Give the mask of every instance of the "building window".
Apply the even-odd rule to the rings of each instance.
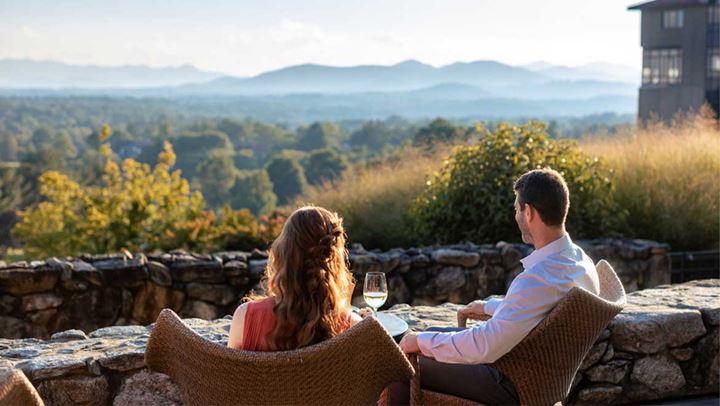
[[[654,85],[677,84],[681,83],[682,71],[682,49],[652,49],[643,51],[643,85]]]
[[[717,49],[712,49],[708,50],[708,77],[715,78],[720,78],[720,48],[715,48]]]
[[[663,28],[682,28],[684,23],[684,14],[683,10],[667,10],[663,12]]]
[[[708,7],[708,23],[711,24],[720,24],[720,5],[712,5]]]

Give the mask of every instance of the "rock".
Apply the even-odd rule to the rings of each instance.
[[[181,291],[163,287],[151,282],[146,282],[146,284],[136,293],[132,308],[132,318],[142,324],[148,324],[154,322],[162,309],[169,308],[177,312],[182,307],[185,297],[185,293]]]
[[[51,378],[55,378],[80,372],[86,369],[86,365],[84,360],[76,358],[60,355],[45,355],[18,363],[16,367],[20,369],[34,382]]]
[[[248,263],[236,260],[232,260],[224,264],[224,269],[225,273],[228,278],[233,277],[240,277],[249,276]]]
[[[59,332],[53,334],[50,339],[54,341],[66,341],[81,340],[85,340],[89,338],[82,330],[70,329],[72,330],[67,330]]]
[[[611,404],[620,396],[623,390],[622,386],[604,386],[600,387],[593,387],[581,389],[578,394],[578,400],[583,404]]]
[[[465,270],[460,267],[449,267],[440,269],[433,278],[422,287],[416,290],[416,294],[422,296],[437,296],[446,295],[450,292],[461,287],[466,284]]]
[[[144,344],[143,347],[134,351],[125,350],[117,351],[108,351],[104,357],[98,359],[99,364],[104,368],[116,371],[127,371],[141,368],[145,366],[144,355]]]
[[[587,369],[591,366],[597,363],[602,357],[606,350],[608,346],[608,342],[606,341],[595,343],[583,360],[579,368],[579,370],[583,371]]]
[[[0,293],[6,292],[11,294],[18,295],[52,290],[58,280],[60,275],[60,271],[48,269],[47,270],[39,269],[15,268],[6,268],[0,270]]]
[[[440,249],[433,252],[432,256],[435,261],[440,264],[452,265],[456,265],[468,268],[476,266],[480,260],[480,254],[473,252],[468,252],[450,249]]]
[[[643,286],[645,289],[667,284],[671,284],[671,263],[670,256],[665,253],[661,254],[653,255],[648,262],[642,262],[648,267],[644,274],[645,278]]]
[[[615,356],[614,349],[612,345],[613,344],[609,344],[606,351],[601,360],[603,363],[607,363],[609,361]]]
[[[46,266],[54,270],[60,271],[60,281],[66,281],[72,278],[73,265],[66,261],[64,261],[54,257],[51,257],[46,262]]]
[[[410,260],[413,268],[422,268],[426,267],[430,265],[431,261],[429,257],[423,254],[417,254],[410,257]]]
[[[125,338],[133,336],[142,335],[147,335],[148,331],[146,327],[142,326],[114,326],[112,327],[107,327],[98,329],[94,331],[89,334],[89,338],[116,338],[121,337]]]
[[[658,397],[662,397],[685,386],[686,382],[682,370],[676,362],[663,355],[655,355],[642,358],[636,361],[632,370],[631,379],[636,382],[640,382],[655,392]]]
[[[709,279],[705,280],[697,280],[681,284],[659,286],[653,289],[647,289],[642,291],[634,292],[628,295],[628,302],[638,309],[649,307],[651,308],[661,306],[677,309],[694,309],[700,311],[705,322],[711,325],[716,326],[720,325],[720,279]]]
[[[368,254],[354,255],[351,254],[349,258],[351,266],[351,270],[353,274],[360,277],[364,277],[365,274],[369,272],[383,272],[383,266],[375,255],[370,253],[366,253]]]
[[[189,283],[186,288],[187,294],[189,298],[197,299],[221,305],[227,305],[237,298],[233,289],[224,285],[218,285],[194,283]]]
[[[5,316],[0,316],[0,337],[17,339],[25,336],[26,327],[25,323],[21,320],[13,317]]]
[[[38,386],[38,392],[46,404],[51,405],[104,405],[108,403],[108,398],[110,394],[108,380],[103,376],[98,376],[94,377],[86,376],[79,376],[60,379],[54,379],[41,382]]]
[[[223,272],[221,259],[217,258],[212,258],[208,260],[199,260],[193,257],[183,255],[182,259],[171,263],[170,270],[173,280],[183,282],[193,282],[220,283],[225,280],[225,276]]]
[[[701,314],[698,310],[675,308],[664,306],[638,306],[629,301],[624,310],[611,321],[610,328],[612,332],[611,341],[616,350],[653,354],[661,351],[666,348],[681,346],[690,342],[706,333]]]
[[[147,266],[149,273],[149,277],[151,281],[160,286],[165,287],[170,287],[172,284],[172,278],[168,267],[160,262],[154,261],[148,261]]]
[[[397,252],[390,253],[380,254],[375,257],[380,261],[382,268],[382,272],[389,273],[396,269],[400,265],[402,254]]]
[[[264,259],[258,260],[249,260],[249,274],[251,279],[256,281],[261,279],[264,275],[268,260]]]
[[[123,298],[121,289],[117,288],[106,288],[102,289],[93,289],[86,292],[73,295],[66,297],[58,315],[54,326],[52,326],[52,331],[60,331],[70,329],[79,329],[85,331],[90,331],[102,326],[106,326],[113,325],[119,315],[122,305]]]
[[[671,354],[676,360],[681,361],[687,361],[691,359],[695,351],[691,348],[677,348],[679,349],[674,349],[670,351]]]
[[[44,327],[50,325],[50,321],[57,313],[57,309],[46,309],[48,310],[43,310],[28,314],[27,316],[31,323],[35,325]]]
[[[64,281],[61,282],[62,289],[67,291],[74,292],[82,292],[87,291],[89,287],[88,283],[75,279]]]
[[[250,259],[268,259],[269,256],[267,251],[261,250],[254,248],[250,255]]]
[[[111,259],[93,262],[93,266],[101,272],[106,284],[110,286],[129,287],[136,287],[142,285],[149,275],[148,270],[145,265],[147,261],[145,256],[142,254],[131,259],[124,258],[120,259]]]
[[[217,307],[211,304],[202,301],[194,300],[187,300],[181,311],[182,317],[191,317],[198,318],[206,320],[212,320],[216,319],[221,316],[223,312]]]
[[[388,295],[387,305],[392,305],[400,303],[406,303],[410,300],[411,296],[409,291],[405,283],[403,278],[399,275],[389,276],[388,281],[387,280],[388,285],[389,297]]]
[[[245,263],[248,259],[251,254],[247,252],[239,251],[225,251],[221,252],[218,252],[213,255],[220,258],[225,265],[230,262],[240,262]]]
[[[90,264],[84,261],[80,260],[76,260],[71,262],[74,270],[74,275],[81,279],[86,281],[93,285],[98,286],[103,286],[104,280],[102,274]]]
[[[171,380],[167,375],[143,369],[139,372],[127,378],[120,388],[113,402],[115,406],[135,405],[180,406],[184,404],[179,389]]]
[[[587,370],[585,374],[591,382],[602,382],[617,383],[621,382],[627,373],[630,366],[630,362],[622,360],[614,360],[616,361],[611,361],[606,364],[599,364]]]
[[[14,312],[18,307],[20,301],[17,297],[9,295],[0,295],[0,314],[9,314]]]
[[[38,294],[30,295],[22,297],[22,302],[21,307],[24,312],[29,312],[51,308],[55,308],[60,306],[63,301],[62,297],[58,296],[54,294],[46,293]]]

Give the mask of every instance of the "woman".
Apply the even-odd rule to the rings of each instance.
[[[280,235],[271,245],[266,272],[268,297],[241,304],[233,314],[228,347],[254,351],[275,351],[290,350],[311,345],[336,336],[362,319],[351,311],[352,277],[346,263],[345,236],[341,217],[321,207],[308,206],[296,210],[286,221]]]

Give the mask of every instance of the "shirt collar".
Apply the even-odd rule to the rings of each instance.
[[[529,255],[521,260],[524,269],[527,270],[531,268],[535,265],[549,256],[563,251],[572,247],[572,240],[567,232],[563,236],[539,249],[534,251]]]

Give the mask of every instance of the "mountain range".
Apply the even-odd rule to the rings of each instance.
[[[437,67],[411,60],[392,65],[365,65],[342,67],[313,64],[303,64],[266,72],[250,77],[239,77],[201,70],[189,65],[161,68],[142,66],[126,66],[110,67],[69,65],[52,61],[0,60],[0,95],[99,95],[190,99],[233,98],[245,109],[240,114],[262,111],[262,106],[272,105],[272,109],[342,112],[342,116],[351,115],[353,111],[364,114],[403,114],[412,116],[430,114],[504,114],[521,111],[525,114],[588,114],[604,112],[631,113],[635,111],[639,74],[633,68],[603,63],[571,67],[538,62],[522,66],[514,66],[487,60],[455,63]]]

